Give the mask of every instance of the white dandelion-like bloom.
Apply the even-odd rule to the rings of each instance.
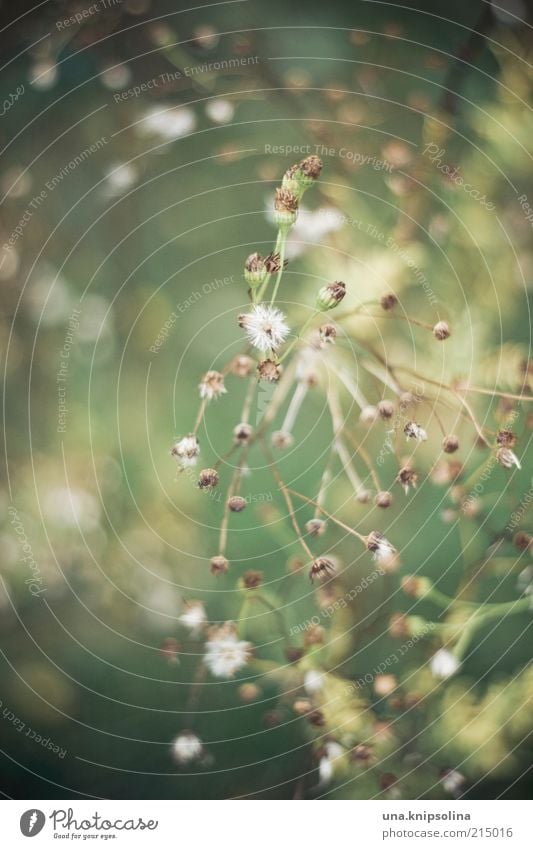
[[[456,656],[446,649],[442,648],[435,653],[431,659],[430,664],[430,668],[433,675],[437,678],[442,679],[446,679],[454,675],[459,669],[461,664]]]
[[[245,331],[248,338],[252,345],[264,353],[279,348],[285,340],[289,332],[289,328],[285,321],[285,316],[278,308],[262,304],[252,306],[252,311],[239,317],[239,324]]]
[[[444,771],[441,777],[441,784],[444,790],[454,796],[458,796],[464,785],[466,780],[464,775],[458,771],[453,769],[449,769]]]
[[[224,377],[219,371],[209,370],[203,377],[199,385],[199,390],[200,398],[209,401],[218,398],[223,394],[227,393],[224,383]]]
[[[204,658],[205,663],[212,675],[218,678],[233,678],[235,673],[246,665],[251,655],[252,647],[250,643],[239,639],[234,623],[228,622],[211,630],[209,639],[206,643],[206,652]]]
[[[179,620],[189,631],[191,635],[196,635],[201,632],[207,620],[205,608],[201,601],[192,600],[186,604],[182,614],[179,616]]]
[[[415,439],[419,442],[423,442],[427,440],[428,436],[426,431],[417,423],[412,421],[407,423],[404,428],[404,432],[407,439]]]
[[[344,749],[337,741],[327,741],[324,746],[323,753],[319,761],[319,785],[322,786],[329,784],[333,778],[334,772],[334,762],[344,754]]]
[[[192,732],[188,731],[183,731],[172,741],[172,755],[175,761],[183,765],[188,764],[201,757],[203,750],[203,744],[199,737]]]
[[[309,696],[313,696],[323,689],[325,682],[323,673],[316,669],[310,669],[305,673],[304,680],[304,689]]]
[[[196,465],[200,450],[198,439],[194,434],[190,434],[177,441],[171,450],[171,454],[177,458],[181,467],[184,468]]]

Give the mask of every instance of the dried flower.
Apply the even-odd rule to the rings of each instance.
[[[295,223],[297,216],[299,203],[297,195],[285,188],[277,188],[275,193],[274,212],[274,221],[280,229],[288,229]]]
[[[209,639],[206,643],[206,650],[204,661],[211,674],[218,678],[233,678],[236,672],[247,664],[253,648],[249,642],[239,640],[234,622],[227,622],[210,630]]]
[[[315,155],[310,155],[304,159],[299,163],[298,170],[303,176],[309,180],[309,186],[320,176],[323,166],[321,159]]]
[[[210,559],[210,570],[212,574],[217,575],[224,574],[228,571],[229,567],[229,563],[227,559],[222,555],[218,555]]]
[[[375,501],[376,506],[385,509],[392,505],[393,497],[391,493],[387,491],[381,491],[376,494]]]
[[[200,398],[208,401],[219,398],[221,395],[226,393],[227,391],[224,385],[224,377],[220,372],[211,370],[204,375],[199,385]]]
[[[262,582],[263,578],[263,572],[256,570],[248,570],[243,574],[242,578],[242,582],[245,589],[254,589],[260,586]]]
[[[459,442],[458,437],[452,434],[453,435],[446,436],[443,441],[442,446],[445,453],[453,453],[458,450],[459,446]]]
[[[368,550],[374,554],[374,560],[381,562],[385,562],[395,556],[397,552],[393,545],[378,531],[372,531],[366,539],[366,545]]]
[[[245,444],[249,442],[253,434],[253,427],[249,424],[245,422],[241,422],[234,428],[233,432],[234,444]]]
[[[185,765],[197,760],[202,756],[203,750],[203,745],[199,737],[190,731],[183,731],[172,741],[172,755],[175,761],[181,765]]]
[[[235,512],[242,512],[246,507],[246,500],[241,496],[235,496],[230,497],[227,502],[228,507],[230,511]]]
[[[218,472],[214,469],[209,468],[201,471],[199,475],[198,483],[198,487],[202,489],[209,489],[213,488],[217,486],[219,482],[219,477]]]
[[[171,450],[171,455],[177,458],[182,469],[196,465],[198,456],[200,452],[199,442],[197,438],[194,434],[190,434],[177,441]]]
[[[457,657],[449,651],[447,649],[441,648],[432,656],[430,663],[430,669],[435,678],[446,679],[454,675],[459,669],[461,664]]]
[[[232,373],[239,377],[246,377],[252,374],[255,364],[251,357],[244,355],[238,355],[232,363]]]
[[[259,378],[271,382],[277,382],[282,374],[282,365],[270,359],[265,359],[260,362],[257,367],[257,370]]]
[[[265,258],[265,265],[268,273],[278,273],[282,267],[280,254],[272,252]],[[288,265],[288,260],[284,260],[283,265],[284,270]]]
[[[325,324],[320,327],[319,332],[319,337],[322,343],[327,344],[334,344],[337,336],[337,332],[336,327],[332,324]]]
[[[380,300],[380,304],[383,310],[388,311],[393,310],[397,304],[398,300],[397,296],[393,293],[387,293],[382,296]]]
[[[436,339],[440,341],[443,341],[450,337],[451,333],[449,326],[446,321],[438,321],[433,328],[433,333]]]
[[[258,252],[254,252],[246,258],[244,268],[244,276],[246,281],[252,289],[254,289],[261,285],[265,280],[268,272],[266,262]]]
[[[502,447],[497,450],[496,455],[497,462],[504,468],[511,469],[515,465],[518,469],[522,469],[521,464],[516,455],[510,448]]]
[[[408,494],[410,487],[416,488],[418,479],[418,475],[410,466],[406,466],[400,469],[396,479],[402,486],[406,495]]]
[[[196,635],[201,632],[207,621],[207,618],[205,608],[201,601],[193,600],[186,603],[183,613],[180,615],[179,620],[189,631],[192,636]]]
[[[279,430],[272,433],[271,440],[273,446],[278,449],[282,450],[291,447],[294,441],[292,434],[287,431],[283,431]]]
[[[413,421],[409,421],[404,428],[404,433],[407,439],[415,439],[419,442],[426,441],[428,437],[426,432],[420,425]]]
[[[390,400],[384,399],[378,403],[378,412],[382,419],[385,420],[392,418],[394,411],[394,404]]]
[[[310,569],[309,576],[311,581],[317,580],[324,580],[333,575],[336,572],[334,563],[329,558],[321,557],[313,561]]]
[[[514,447],[517,442],[517,436],[513,432],[509,430],[503,429],[504,430],[499,430],[496,437],[496,441],[498,445],[503,446],[510,448]]]
[[[327,311],[334,308],[342,301],[346,294],[346,285],[340,281],[336,281],[321,288],[318,293],[316,303],[316,309],[322,311]]]
[[[289,328],[285,322],[285,315],[275,307],[259,304],[253,306],[251,312],[239,316],[239,326],[244,329],[251,344],[263,352],[278,349],[284,342],[289,332]]]
[[[305,527],[310,536],[316,537],[321,536],[325,533],[326,529],[326,522],[319,518],[313,518],[306,523]]]

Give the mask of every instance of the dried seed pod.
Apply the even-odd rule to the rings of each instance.
[[[246,508],[247,504],[245,499],[241,496],[232,496],[228,499],[227,503],[229,510],[233,512],[242,512]]]
[[[202,489],[209,489],[213,488],[217,486],[219,482],[219,476],[216,470],[208,468],[201,471],[199,475],[198,483],[198,487]]]
[[[443,341],[449,338],[451,334],[449,326],[446,321],[438,321],[433,328],[433,334],[438,341]]]

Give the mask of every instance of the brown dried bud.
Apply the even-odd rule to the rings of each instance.
[[[299,202],[298,197],[292,192],[282,188],[277,188],[275,192],[275,210],[282,212],[295,212],[298,210]]]
[[[247,589],[254,589],[260,586],[262,582],[263,576],[263,572],[256,570],[249,570],[243,574],[242,578],[243,586]]]
[[[352,750],[350,754],[350,760],[357,763],[369,764],[376,760],[372,747],[366,744],[357,744]]]
[[[257,371],[260,379],[272,382],[277,382],[281,376],[282,370],[282,365],[270,359],[265,359],[258,364]]]
[[[297,663],[303,658],[304,652],[301,647],[290,646],[286,648],[285,653],[286,660],[290,663]]]
[[[267,270],[266,261],[258,252],[254,252],[247,257],[244,267],[244,276],[247,283],[253,288],[255,288],[263,283],[267,274]]]
[[[239,377],[248,377],[252,372],[255,364],[252,358],[245,355],[241,355],[236,357],[232,364],[232,373]]]
[[[380,789],[384,791],[390,790],[397,782],[397,778],[394,774],[390,773],[385,773],[380,776],[379,781]]]
[[[253,429],[251,425],[245,422],[241,422],[233,429],[234,444],[244,444],[248,443],[253,433]]]
[[[212,574],[217,575],[224,574],[228,571],[229,567],[229,563],[227,559],[222,555],[214,556],[210,561],[210,570]]]
[[[265,259],[265,265],[268,273],[278,273],[281,269],[281,258],[279,253],[275,253],[271,252]],[[284,270],[288,265],[288,260],[285,260],[283,264]]]
[[[458,437],[452,434],[444,438],[442,445],[444,452],[449,454],[454,452],[458,450],[459,446],[459,441]]]
[[[522,550],[526,550],[532,548],[533,541],[533,537],[529,534],[523,531],[518,531],[513,537],[512,543],[517,549]]]
[[[326,311],[334,308],[342,301],[346,294],[346,285],[340,281],[334,281],[334,282],[323,287],[318,292],[316,304],[316,309],[323,311]]]
[[[292,434],[286,431],[274,431],[271,437],[271,441],[274,448],[282,450],[286,449],[292,446],[294,440]]]
[[[378,410],[379,414],[383,420],[387,420],[393,417],[394,411],[394,404],[390,400],[384,399],[378,403]]]
[[[445,321],[438,321],[433,328],[433,333],[436,339],[440,341],[444,341],[450,337],[451,333],[449,326]]]
[[[209,489],[217,486],[219,482],[219,476],[216,470],[208,468],[201,471],[199,475],[198,483],[198,487],[202,489]]]
[[[393,310],[398,303],[398,299],[396,295],[392,292],[383,295],[380,300],[380,303],[383,310],[388,311]]]
[[[387,491],[379,491],[374,500],[375,505],[381,508],[385,509],[392,505],[393,497],[391,493]]]
[[[314,180],[318,179],[321,173],[323,166],[321,159],[315,155],[310,155],[301,161],[298,167],[304,176],[308,177]]]
[[[325,557],[321,557],[312,562],[309,575],[311,581],[318,580],[325,580],[329,577],[335,574],[335,566],[332,560]]]
[[[517,442],[517,437],[512,431],[504,429],[498,431],[496,439],[497,444],[501,446],[505,446],[511,448],[515,446]]]
[[[321,536],[325,533],[326,527],[326,522],[319,518],[313,518],[306,523],[305,527],[310,536]]]
[[[233,512],[242,512],[246,507],[246,501],[243,497],[239,496],[231,496],[227,502],[228,508]]]
[[[405,493],[408,494],[410,487],[416,488],[418,479],[418,475],[410,466],[405,466],[399,470],[396,481],[401,484],[403,488]]]
[[[332,324],[325,324],[320,327],[319,332],[320,339],[322,343],[329,344],[334,344],[337,336],[337,332],[336,327]]]
[[[325,718],[323,712],[318,709],[314,709],[307,715],[307,719],[310,724],[316,727],[321,727],[325,725]]]
[[[293,704],[293,711],[298,715],[303,715],[307,713],[312,709],[312,705],[310,701],[306,699],[297,699]]]
[[[393,614],[389,620],[388,631],[391,636],[396,639],[403,639],[411,635],[407,617],[403,614]]]

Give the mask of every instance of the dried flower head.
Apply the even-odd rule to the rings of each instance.
[[[202,470],[199,474],[198,487],[202,489],[209,489],[213,488],[217,486],[219,482],[219,477],[218,472],[214,469],[209,468]]]
[[[324,344],[334,344],[336,340],[337,335],[337,331],[336,327],[332,324],[325,324],[320,327],[319,331],[319,335],[320,341]]]
[[[240,327],[244,329],[250,343],[263,352],[271,350],[277,350],[284,342],[289,332],[289,328],[286,323],[284,314],[275,307],[262,304],[253,305],[251,312],[240,315],[238,321]]]
[[[306,177],[310,179],[310,184],[320,177],[323,166],[321,159],[315,155],[310,155],[304,159],[299,163],[298,170]]]
[[[416,488],[418,479],[418,474],[409,466],[405,466],[400,469],[396,479],[402,486],[406,495],[407,495],[411,487]]]
[[[292,446],[294,439],[291,433],[287,431],[280,430],[272,432],[271,441],[273,446],[277,449],[283,450],[288,448]]]
[[[433,330],[433,334],[437,340],[442,341],[446,340],[450,337],[451,333],[449,326],[446,321],[439,321],[434,325]]]
[[[390,311],[394,309],[398,302],[397,296],[394,293],[390,292],[383,295],[380,300],[380,304],[383,310]]]
[[[453,435],[446,436],[443,441],[442,446],[445,453],[453,453],[457,451],[459,447],[459,441],[458,437],[452,434]]]
[[[207,621],[206,611],[202,602],[198,600],[191,600],[185,604],[184,610],[179,617],[180,623],[186,627],[192,636],[198,635],[204,627]]]
[[[525,551],[526,550],[531,550],[533,547],[533,537],[525,531],[518,531],[513,537],[512,543],[517,549]]]
[[[227,502],[228,507],[230,511],[238,513],[243,511],[246,507],[247,503],[245,499],[241,496],[234,495],[229,498]]]
[[[411,421],[405,425],[404,429],[404,433],[407,439],[415,439],[419,442],[426,441],[428,437],[426,432],[417,422]]]
[[[277,382],[282,374],[282,365],[271,359],[268,358],[258,363],[257,371],[259,379],[271,382]]]
[[[346,294],[346,285],[340,281],[336,281],[321,288],[318,293],[316,303],[316,309],[322,311],[327,311],[333,309],[342,301]]]
[[[263,572],[256,570],[248,570],[243,574],[242,578],[242,582],[245,589],[254,589],[260,586],[262,582],[263,578]]]
[[[319,518],[313,518],[306,523],[305,527],[310,536],[316,537],[321,536],[325,533],[326,529],[326,522]]]
[[[299,204],[298,196],[290,190],[282,187],[276,189],[274,205],[274,221],[280,229],[288,229],[295,223],[297,216]]]
[[[497,450],[496,455],[497,462],[504,468],[510,469],[515,465],[518,469],[522,469],[521,464],[516,455],[510,448],[506,447],[502,447]]]
[[[394,404],[390,400],[384,399],[378,403],[378,410],[379,414],[383,420],[389,420],[394,414]]]
[[[509,430],[504,429],[498,431],[496,438],[496,443],[500,446],[511,448],[515,446],[517,442],[517,436],[513,432]]]
[[[334,575],[336,570],[333,561],[326,557],[320,557],[313,561],[310,569],[309,576],[311,581],[317,580],[322,581]]]
[[[244,276],[246,281],[253,290],[262,284],[266,278],[268,271],[265,260],[258,252],[254,252],[246,258],[244,268]]]
[[[265,265],[268,273],[277,273],[281,270],[282,266],[281,257],[279,253],[271,252],[265,259]],[[288,260],[283,260],[283,270],[288,266]]]
[[[245,444],[249,442],[253,434],[253,427],[246,422],[241,422],[234,428],[233,433],[234,444]]]
[[[218,398],[227,391],[224,385],[224,377],[219,371],[209,370],[203,377],[199,385],[199,391],[201,399],[204,399],[209,401]]]
[[[376,494],[374,501],[377,507],[384,509],[390,507],[393,502],[393,497],[391,492],[385,491],[381,491]]]
[[[249,642],[239,640],[234,622],[227,622],[210,630],[209,638],[205,645],[206,649],[204,661],[211,674],[218,678],[233,678],[236,672],[247,664],[253,648]]]
[[[218,555],[211,558],[210,563],[210,570],[213,575],[217,575],[224,574],[228,571],[229,567],[229,563],[227,559],[222,555]]]
[[[232,361],[232,373],[239,377],[246,377],[250,376],[255,366],[254,360],[250,357],[246,355],[239,355]]]
[[[368,550],[373,553],[374,559],[380,562],[384,562],[396,556],[397,552],[393,545],[378,531],[372,531],[366,539],[366,545]]]
[[[198,456],[200,452],[199,442],[195,434],[189,434],[175,443],[171,450],[171,455],[177,458],[180,466],[182,468],[190,467],[196,465]]]

